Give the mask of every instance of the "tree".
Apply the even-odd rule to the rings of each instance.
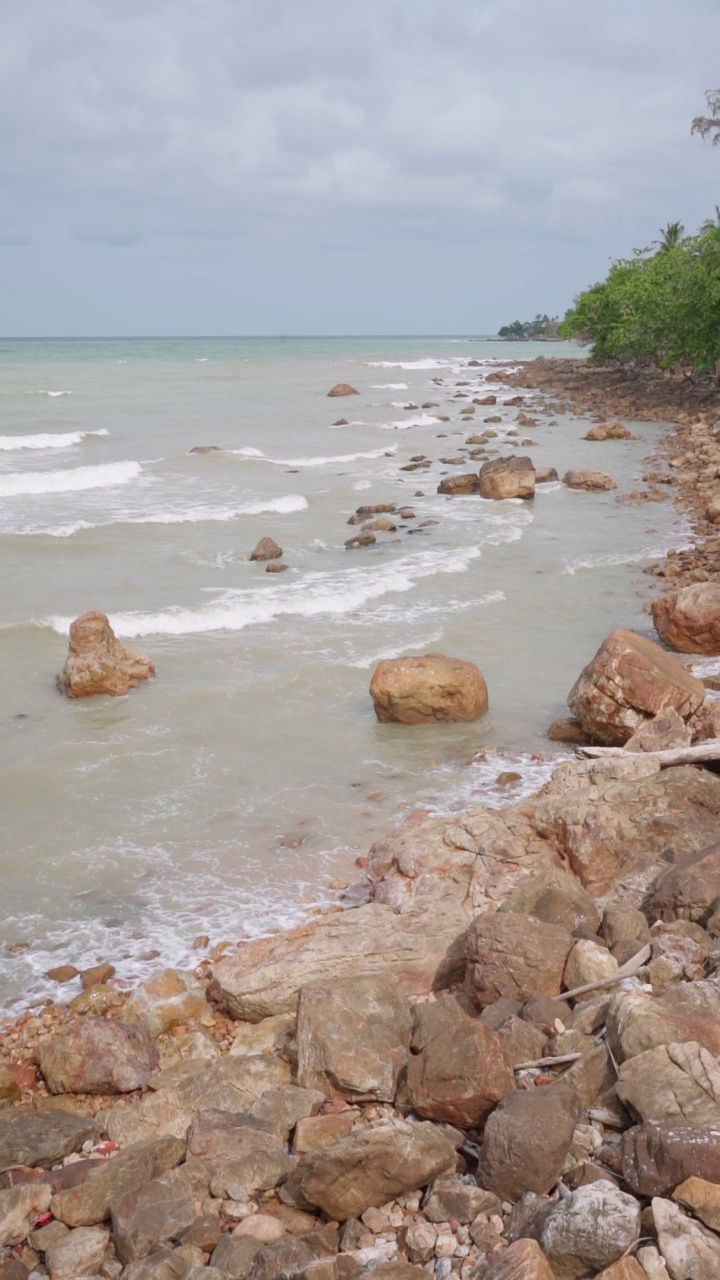
[[[662,253],[677,248],[684,236],[685,228],[681,222],[676,221],[668,224],[666,228],[661,229],[661,237],[660,246],[658,252]]]
[[[713,145],[720,145],[720,89],[706,91],[706,97],[707,107],[710,114],[706,116],[698,116],[694,118],[691,128],[691,133],[697,133],[704,139],[710,137]]]

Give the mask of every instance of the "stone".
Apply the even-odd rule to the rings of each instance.
[[[143,1028],[151,1037],[155,1038],[179,1023],[198,1021],[209,1012],[205,989],[193,974],[177,969],[167,968],[153,973],[151,977],[134,988],[122,1008],[120,1018],[125,1023]]]
[[[285,563],[281,561],[272,561],[267,563],[265,570],[266,573],[273,574],[279,574],[288,571],[289,566]]]
[[[59,1221],[52,1221],[45,1225],[30,1232],[28,1238],[29,1246],[39,1253],[45,1253],[51,1245],[66,1236],[69,1232],[69,1228]]]
[[[62,984],[72,980],[79,975],[79,970],[73,965],[67,964],[54,967],[46,972],[45,977],[52,981]]]
[[[189,451],[190,454],[204,455],[220,451],[222,450],[219,446],[209,445],[193,446]]]
[[[369,531],[364,531],[345,541],[345,550],[359,549],[366,546],[370,546],[375,544],[377,540],[375,534]]]
[[[596,942],[586,939],[581,939],[576,942],[569,955],[565,968],[563,980],[565,989],[569,991],[582,986],[617,976],[619,969],[618,963],[607,948]],[[589,993],[585,996],[578,999],[592,999],[595,993]]]
[[[630,1256],[619,1260],[611,1265],[596,1276],[595,1280],[648,1280],[648,1275],[636,1258]]]
[[[0,1191],[0,1246],[20,1244],[26,1237],[37,1219],[48,1210],[51,1198],[51,1188],[49,1183],[31,1182]]]
[[[444,478],[437,487],[438,494],[453,496],[460,496],[480,493],[480,482],[479,475],[473,472],[451,475]]]
[[[93,1141],[97,1138],[99,1131],[96,1121],[90,1117],[57,1110],[39,1112],[33,1107],[27,1106],[0,1113],[0,1173],[14,1166],[52,1165],[60,1161],[66,1156],[80,1150],[86,1141]]]
[[[282,1014],[264,1019],[260,1022],[242,1024],[235,1033],[235,1037],[229,1051],[230,1056],[282,1052],[296,1034],[297,1020],[295,1014]]]
[[[359,392],[349,384],[344,383],[337,384],[327,393],[328,397],[340,397],[359,394]]]
[[[708,1132],[707,1127],[675,1122],[657,1125],[645,1124],[632,1127],[623,1134],[621,1144],[621,1161],[622,1175],[630,1189],[643,1196],[664,1196],[692,1176],[711,1182],[720,1182],[720,1146],[716,1134]]]
[[[133,1263],[122,1271],[122,1280],[186,1280],[189,1271],[187,1258],[181,1249],[164,1247],[155,1250],[146,1257]],[[205,1280],[219,1280],[218,1273],[215,1269],[209,1268],[204,1272]]]
[[[600,923],[601,913],[599,908],[577,878],[559,866],[538,873],[523,882],[513,891],[499,908],[500,912],[509,912],[531,916],[546,923],[559,926],[571,932],[583,924],[595,931]]]
[[[562,989],[563,974],[574,940],[569,930],[529,917],[521,917],[514,913],[488,912],[476,918],[469,928],[467,938],[467,964],[466,984],[474,997],[483,1007],[504,996],[524,1002],[535,994],[558,995]]]
[[[716,1128],[720,1127],[720,1061],[699,1044],[691,1041],[662,1045],[635,1056],[621,1065],[616,1087],[617,1095],[630,1111],[644,1121],[656,1123],[679,1121]]]
[[[150,1139],[127,1147],[117,1155],[92,1170],[80,1185],[62,1190],[53,1196],[50,1207],[55,1218],[69,1227],[93,1226],[102,1222],[109,1216],[111,1200],[129,1192],[173,1169],[185,1158],[186,1142],[180,1138],[164,1137]]]
[[[505,1060],[510,1067],[514,1067],[521,1063],[534,1060],[543,1056],[547,1035],[546,1031],[519,1017],[512,1015],[499,1026],[497,1033]]]
[[[236,1236],[232,1234],[226,1234],[221,1237],[211,1256],[210,1265],[224,1275],[231,1277],[235,1280],[246,1280],[250,1274],[255,1258],[263,1247],[263,1242],[255,1239],[251,1236]]]
[[[297,1030],[298,1082],[303,1088],[320,1090],[328,1098],[343,1098],[349,1101],[394,1101],[399,1074],[406,1064],[411,1036],[412,1018],[408,1000],[395,979],[381,975],[350,977],[323,984],[305,986],[299,994]]]
[[[249,1108],[248,1115],[267,1122],[275,1132],[281,1135],[286,1143],[290,1141],[290,1136],[297,1123],[318,1113],[326,1100],[325,1096],[321,1091],[289,1085],[267,1089]]]
[[[111,1213],[113,1240],[118,1257],[124,1266],[151,1253],[157,1246],[176,1237],[178,1233],[191,1226],[197,1215],[194,1203],[159,1181],[152,1181],[118,1198],[111,1203]]]
[[[278,1218],[258,1212],[245,1219],[236,1227],[232,1233],[235,1238],[249,1236],[262,1244],[267,1244],[283,1237],[286,1233],[285,1227]]]
[[[508,1094],[491,1115],[486,1123],[477,1174],[479,1185],[494,1192],[501,1200],[515,1200],[524,1192],[530,1191],[540,1195],[546,1194],[558,1180],[571,1144],[575,1127],[580,1115],[580,1105],[575,1091],[559,1083],[532,1090],[521,1090]]]
[[[425,1024],[420,1051],[412,1055],[408,1064],[406,1087],[413,1110],[423,1117],[452,1124],[464,1129],[481,1125],[497,1103],[515,1087],[513,1074],[507,1064],[501,1040],[478,1016],[469,1014],[454,996],[448,995],[425,1007]]]
[[[152,660],[117,640],[106,614],[94,611],[80,616],[70,625],[68,658],[57,680],[58,689],[72,699],[98,695],[122,696],[156,673]]]
[[[223,1167],[223,1171],[212,1180],[213,1194],[219,1195],[221,1183],[224,1194],[237,1199],[228,1190],[228,1185],[241,1183],[248,1191],[275,1187],[290,1171],[292,1166],[285,1152],[285,1140],[272,1128],[271,1123],[243,1113],[235,1113],[216,1110],[205,1110],[197,1113],[188,1133],[188,1153],[194,1157]],[[251,1189],[250,1180],[255,1184]]]
[[[668,987],[660,997],[635,989],[620,991],[612,997],[607,1014],[607,1029],[608,1041],[618,1061],[622,1062],[661,1045],[692,1040],[697,1041],[716,1056],[720,1056],[720,993],[713,983],[702,982],[681,982]]]
[[[397,525],[391,520],[386,517],[377,517],[363,526],[363,532],[369,531],[372,532],[385,532],[392,533],[397,532]]]
[[[477,720],[488,710],[487,686],[480,670],[474,663],[436,653],[426,655],[383,660],[377,665],[371,681],[370,690],[377,719],[384,723],[420,724],[443,722],[465,722]]]
[[[536,485],[552,483],[556,483],[560,480],[557,470],[553,467],[536,468]]]
[[[116,973],[116,967],[109,963],[101,963],[84,970],[80,973],[81,985],[85,991],[98,984],[106,984]]]
[[[46,1264],[52,1280],[73,1280],[77,1277],[89,1277],[99,1274],[103,1263],[110,1232],[105,1228],[95,1227],[81,1227],[68,1233],[49,1247],[46,1256]]]
[[[435,1250],[438,1234],[435,1226],[421,1218],[416,1218],[407,1229],[405,1244],[407,1252],[411,1262],[424,1263],[434,1258]]]
[[[708,921],[720,896],[720,842],[702,849],[679,861],[659,875],[652,885],[644,906],[649,919],[669,921],[682,919],[704,924]]]
[[[691,1209],[695,1216],[700,1218],[705,1225],[716,1231],[720,1229],[720,1185],[705,1180],[697,1177],[691,1177],[676,1187],[673,1193],[673,1199]]]
[[[12,1073],[4,1064],[0,1064],[0,1107],[19,1100],[21,1096],[21,1091]]]
[[[456,1156],[452,1139],[439,1127],[429,1123],[394,1120],[349,1135],[330,1146],[305,1153],[299,1160],[295,1173],[297,1183],[308,1202],[321,1208],[329,1217],[340,1221],[359,1216],[372,1206],[380,1206],[390,1200],[424,1186],[455,1166]]]
[[[546,1219],[541,1238],[541,1246],[551,1265],[555,1280],[578,1280],[614,1263],[636,1243],[640,1236],[640,1206],[636,1199],[622,1191],[609,1181],[601,1180],[579,1188],[555,1207]]]
[[[720,1238],[686,1214],[672,1201],[657,1197],[652,1200],[652,1215],[658,1238],[659,1248],[672,1280],[716,1280],[720,1272]]]
[[[312,1280],[313,1274],[308,1269],[320,1259],[327,1258],[328,1263],[337,1251],[337,1247],[328,1236],[325,1228],[311,1232],[302,1237],[285,1236],[262,1247],[255,1257],[251,1274],[252,1280]],[[326,1280],[327,1272],[325,1277],[321,1274],[315,1275],[314,1280]],[[333,1232],[337,1240],[337,1230]],[[330,1276],[334,1275],[331,1269]]]
[[[547,736],[549,740],[580,746],[592,744],[594,740],[585,730],[580,722],[573,717],[558,717],[550,725],[547,731]]]
[[[566,487],[577,490],[596,491],[611,491],[617,488],[615,480],[608,474],[594,469],[580,468],[572,468],[563,475],[562,482]]]
[[[88,1015],[82,1020],[76,1021],[54,1038],[43,1041],[38,1045],[37,1057],[40,1069],[51,1093],[125,1093],[144,1087],[158,1063],[157,1051],[146,1032],[138,1028],[125,1026],[120,1023]]]
[[[678,659],[650,640],[631,631],[619,629],[610,634],[582,673],[568,696],[568,705],[585,730],[600,741],[612,745],[622,745],[649,719],[668,707],[673,707],[684,720],[699,708],[705,697],[705,689],[701,682],[686,672]]]
[[[651,940],[649,925],[643,913],[632,906],[620,904],[610,904],[604,910],[601,928],[602,935],[611,950],[620,943],[632,943],[637,951]]]
[[[483,1273],[482,1280],[554,1280],[553,1271],[539,1244],[534,1239],[520,1239],[510,1244],[508,1248],[491,1255],[487,1269]]]
[[[485,463],[479,471],[479,488],[482,498],[500,500],[510,498],[532,498],[535,492],[536,476],[534,467],[529,457],[512,455],[505,457],[499,457]]]
[[[604,441],[610,439],[620,439],[624,440],[637,438],[633,434],[624,424],[617,422],[606,422],[597,424],[588,431],[584,438],[590,441]]]
[[[406,995],[420,995],[449,986],[463,976],[466,914],[454,904],[436,903],[432,909],[399,916],[387,906],[371,903],[358,908],[319,918],[275,936],[251,941],[242,950],[214,964],[213,971],[219,999],[232,1015],[255,1023],[271,1015],[294,1012],[301,987],[355,975],[384,974],[395,976]]]
[[[283,553],[282,549],[271,537],[263,537],[256,545],[250,556],[250,560],[263,562],[268,561],[281,560]]]
[[[494,1194],[479,1187],[471,1180],[438,1178],[428,1190],[422,1208],[423,1215],[432,1223],[441,1223],[454,1219],[463,1224],[469,1224],[481,1213],[486,1215],[499,1214],[501,1210],[501,1203]]]
[[[682,653],[694,653],[710,655],[720,654],[720,582],[698,582],[662,596],[652,602],[652,616],[655,627],[662,641],[673,649]]]
[[[319,1147],[331,1145],[351,1132],[355,1118],[353,1110],[349,1109],[340,1113],[308,1117],[299,1121],[296,1127],[293,1145],[293,1153],[299,1155]]]
[[[649,752],[682,748],[690,745],[692,738],[691,729],[673,707],[669,707],[641,725],[625,744],[626,751],[641,752]]]

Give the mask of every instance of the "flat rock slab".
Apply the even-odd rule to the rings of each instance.
[[[309,985],[301,990],[298,1005],[297,1041],[298,1047],[298,1081],[304,1088],[321,1091],[328,1098],[344,1098],[350,1101],[394,1101],[399,1074],[407,1062],[412,1026],[410,1004],[395,978],[380,975],[340,979],[332,983]]]
[[[98,1124],[91,1118],[57,1110],[38,1112],[32,1107],[21,1107],[0,1114],[0,1172],[16,1165],[32,1166],[51,1165],[62,1160],[65,1156],[80,1150],[86,1141],[95,1139],[99,1132]]]
[[[720,1125],[720,1061],[701,1045],[694,1042],[666,1044],[640,1054],[625,1062],[620,1069],[616,1090],[619,1098],[633,1114],[650,1123],[681,1121],[717,1129]]]

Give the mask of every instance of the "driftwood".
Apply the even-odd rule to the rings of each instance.
[[[647,944],[619,969],[617,974],[610,977],[580,986],[568,991],[563,992],[552,998],[562,1001],[573,999],[581,995],[597,990],[608,988],[628,977],[634,976],[643,966],[652,954],[652,944]]]
[[[577,748],[577,752],[580,756],[593,759],[632,758],[647,758],[656,760],[662,768],[685,764],[689,764],[720,760],[720,739],[714,738],[688,747],[645,752],[629,752],[621,747],[606,747],[582,746]]]
[[[580,1059],[584,1055],[580,1052],[577,1052],[554,1057],[550,1056],[518,1064],[514,1068],[515,1072],[527,1069],[543,1067],[550,1067],[559,1065],[572,1063]]]

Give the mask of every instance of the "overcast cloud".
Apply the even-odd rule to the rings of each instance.
[[[678,217],[692,229],[720,203],[720,153],[689,134],[690,121],[703,107],[705,89],[720,85],[720,4],[715,0],[354,0],[24,0],[0,17],[0,332],[12,334],[488,332],[517,315],[564,311],[577,290],[603,274],[609,260],[653,239],[660,226]]]

